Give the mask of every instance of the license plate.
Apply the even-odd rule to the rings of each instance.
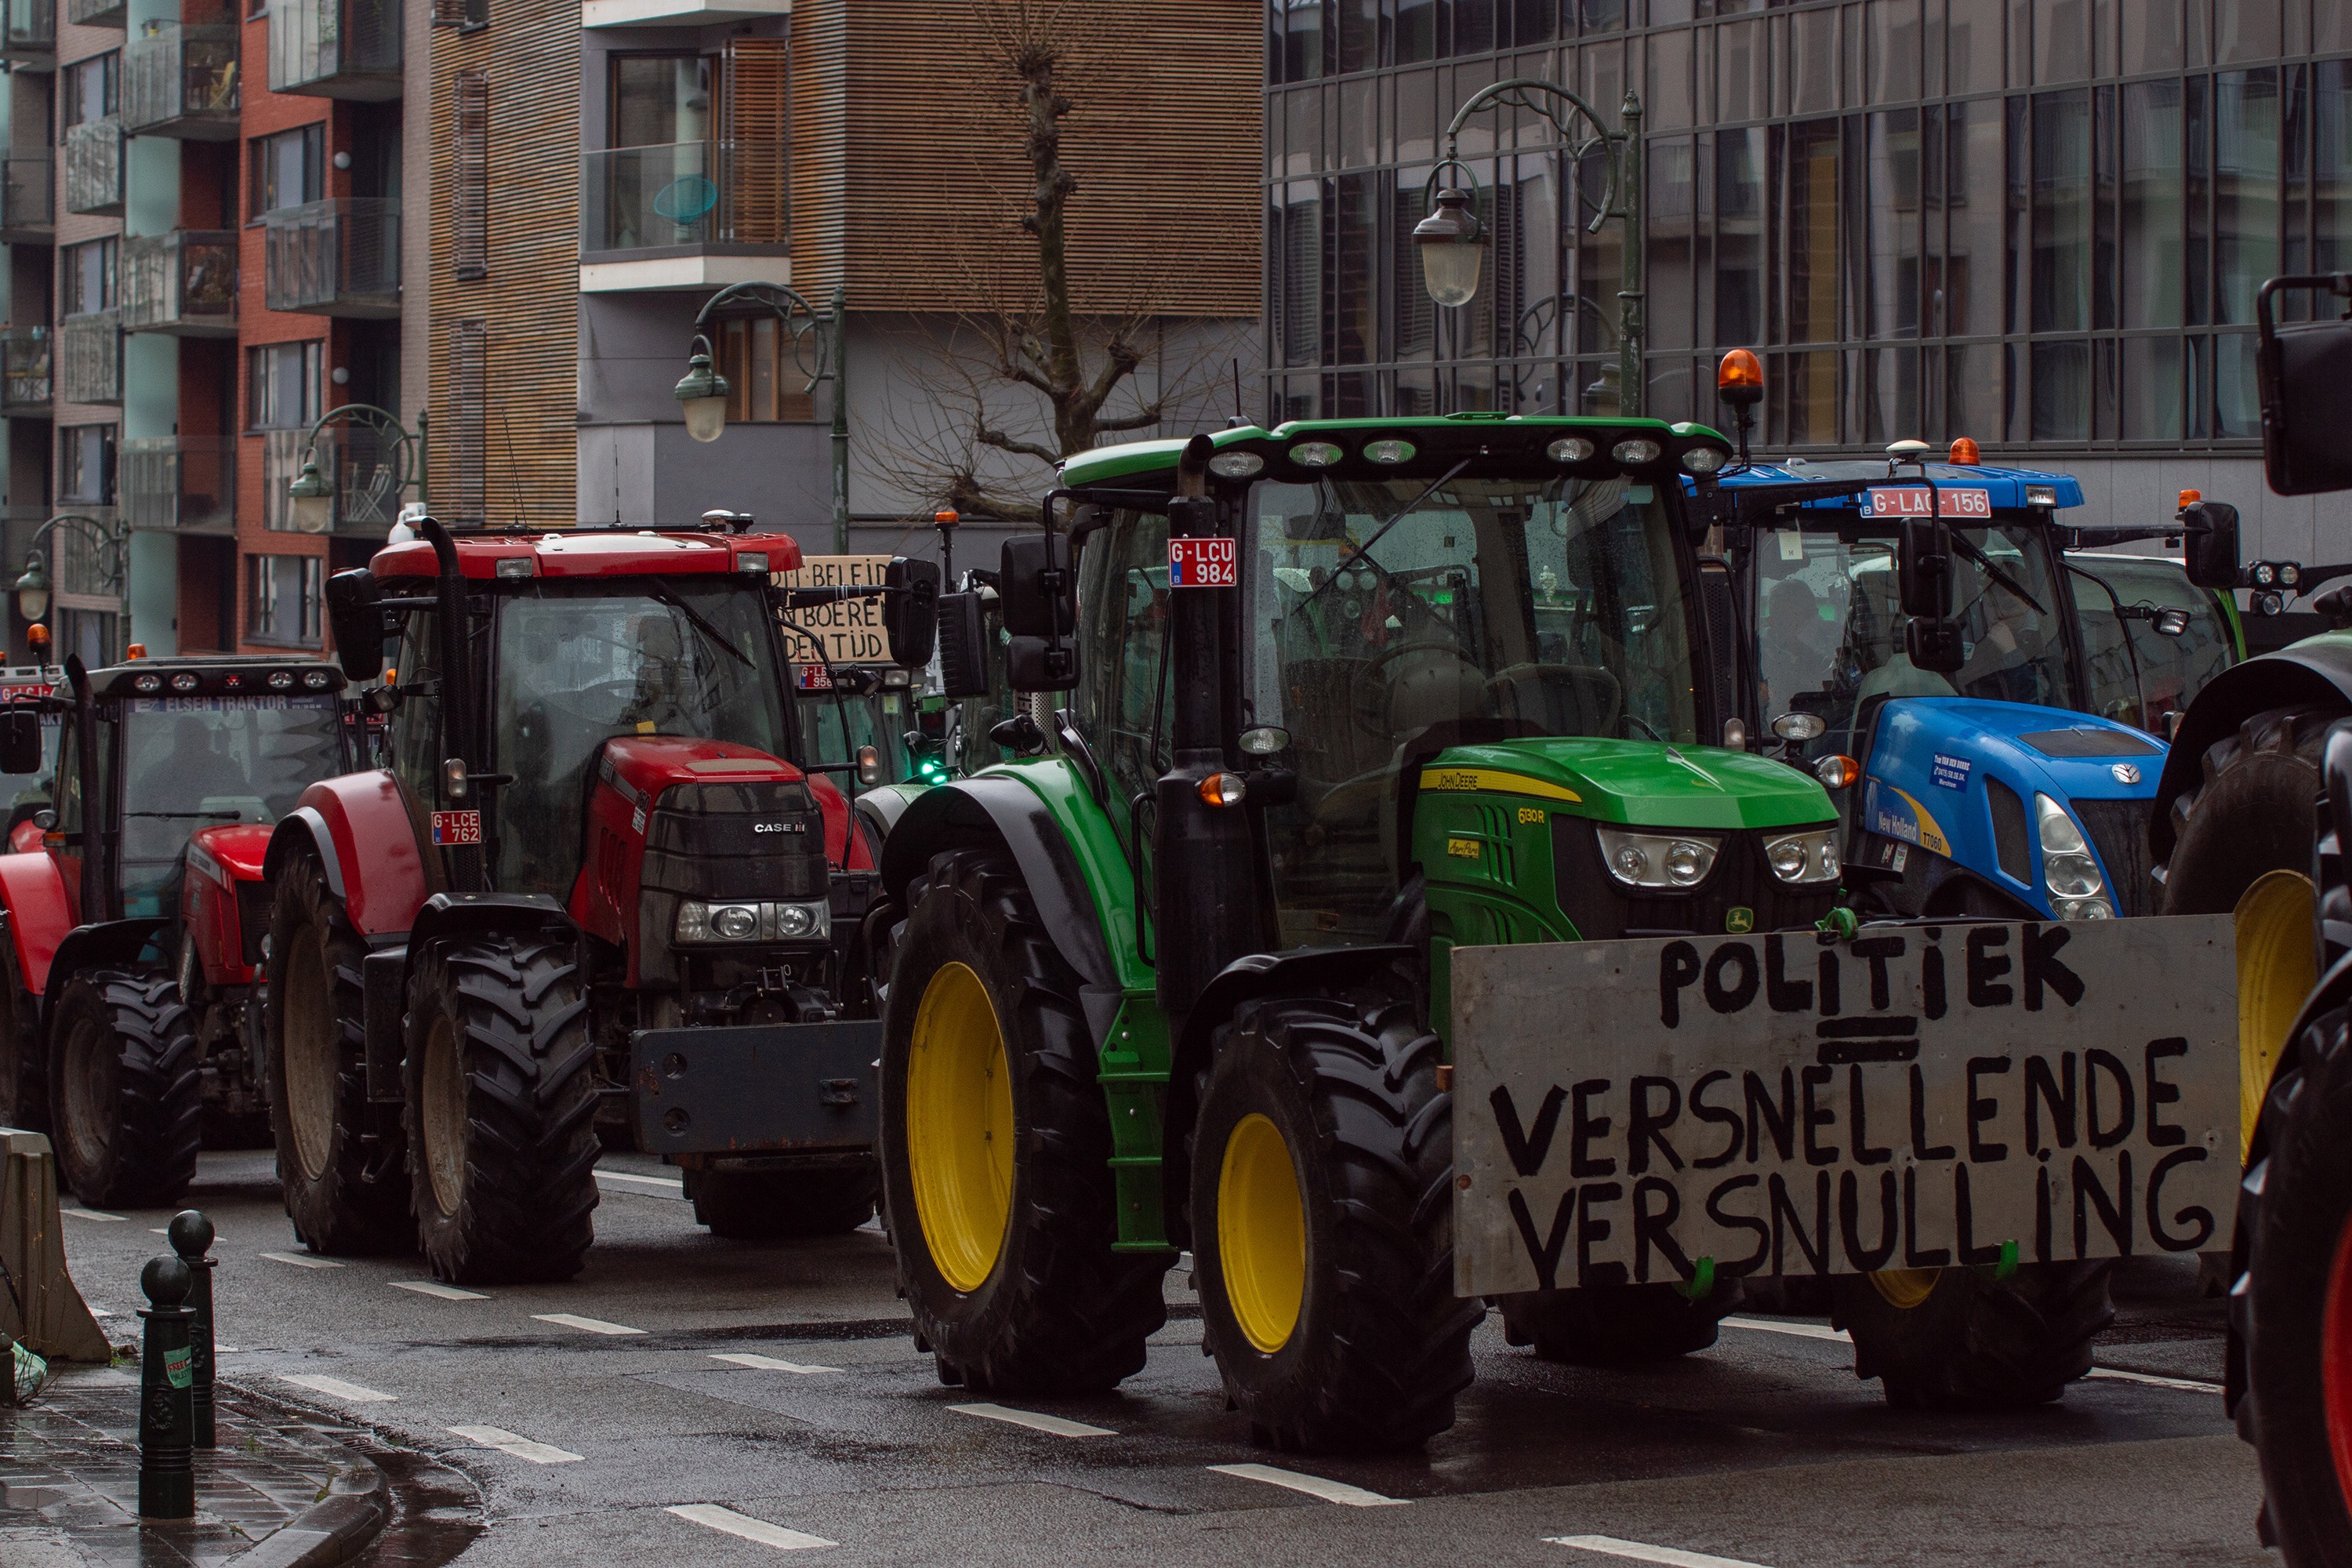
[[[1869,506],[1865,515],[1874,518],[1924,518],[1931,515],[1928,492],[1923,489],[1879,489],[1869,491]],[[1992,512],[1988,491],[1978,489],[1939,489],[1935,496],[1935,515],[1948,519],[1990,519]]]
[[[480,814],[478,810],[435,811],[432,815],[433,843],[436,847],[479,846],[482,842]]]
[[[1216,538],[1181,538],[1170,541],[1170,584],[1171,588],[1207,588],[1237,586],[1237,545],[1234,540]]]

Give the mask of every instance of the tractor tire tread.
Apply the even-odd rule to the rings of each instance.
[[[117,970],[96,970],[77,974],[60,1001],[61,1012],[78,990],[86,993],[110,1026],[118,1068],[114,1134],[105,1171],[76,1173],[73,1186],[83,1203],[99,1207],[168,1207],[179,1204],[194,1182],[201,1138],[204,1104],[198,1046],[192,1016],[170,978]]]

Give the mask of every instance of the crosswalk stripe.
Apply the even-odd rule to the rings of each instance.
[[[1596,1535],[1543,1537],[1547,1542],[1630,1560],[1665,1565],[1669,1568],[1765,1568],[1752,1562]]]
[[[552,1313],[530,1314],[534,1320],[602,1335],[614,1336],[645,1334],[646,1331],[602,1320],[562,1312]]]
[[[394,1403],[396,1396],[377,1391],[326,1374],[284,1374],[282,1381],[315,1391],[351,1404]]]
[[[459,1426],[446,1428],[451,1433],[485,1447],[505,1452],[533,1463],[547,1465],[583,1461],[583,1456],[491,1426]]]
[[[310,1256],[278,1252],[263,1252],[257,1255],[264,1258],[300,1268],[317,1269],[339,1268],[346,1266],[340,1261]]]
[[[1402,1506],[1408,1500],[1395,1499],[1335,1480],[1255,1463],[1206,1466],[1212,1471],[1298,1491],[1333,1503],[1354,1507]]]
[[[711,1352],[709,1358],[754,1370],[778,1371],[800,1374],[815,1374],[835,1373],[842,1369],[829,1366],[794,1363],[751,1352]]]
[[[482,1300],[489,1299],[486,1293],[465,1289],[433,1280],[395,1280],[389,1282],[396,1288],[437,1299],[454,1300]]]
[[[690,1504],[667,1507],[665,1511],[711,1529],[781,1550],[802,1550],[836,1547],[837,1542],[770,1523],[714,1504]]]
[[[951,1405],[950,1410],[958,1414],[1003,1422],[1064,1437],[1079,1437],[1118,1435],[1112,1430],[1047,1415],[1012,1408],[991,1403]]]

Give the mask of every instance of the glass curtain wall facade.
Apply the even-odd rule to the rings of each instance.
[[[2252,348],[2254,289],[2276,272],[2352,269],[2352,0],[1269,0],[1265,115],[1268,418],[1478,409],[1591,412],[1615,406],[1620,239],[1613,223],[1590,233],[1603,171],[1526,112],[1481,111],[1460,138],[1491,242],[1480,295],[1466,308],[1437,310],[1423,292],[1411,240],[1454,109],[1497,79],[1538,77],[1577,89],[1612,127],[1629,87],[1642,98],[1648,183],[1646,413],[1724,424],[1712,387],[1715,358],[1731,346],[1757,349],[1769,371],[1763,437],[1781,449],[1875,447],[1906,436],[2062,453],[2251,452],[2258,435]]]

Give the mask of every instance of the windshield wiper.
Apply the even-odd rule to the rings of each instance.
[[[129,817],[165,819],[191,819],[241,820],[241,813],[233,811],[222,812],[185,811],[174,812],[143,811],[128,811],[124,815]]]
[[[1333,567],[1324,582],[1312,590],[1292,614],[1303,614],[1348,566],[1362,557],[1388,531],[1404,518],[1415,510],[1425,499],[1467,467],[1471,459],[1465,458],[1416,495],[1407,505],[1381,524],[1370,536]]]
[[[753,666],[751,658],[731,646],[722,632],[692,607],[677,597],[664,585],[657,583],[651,589],[652,596],[677,610],[709,641],[747,667]]]
[[[2038,614],[2048,616],[2048,610],[1965,535],[1959,529],[1948,530],[1948,536],[1955,547],[1987,574],[1991,580],[2032,608]]]

